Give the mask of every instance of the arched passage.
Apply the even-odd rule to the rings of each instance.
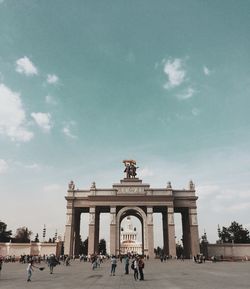
[[[142,208],[138,207],[124,207],[118,211],[116,218],[117,230],[117,232],[116,233],[118,237],[117,238],[117,247],[116,245],[117,251],[117,255],[120,255],[121,251],[120,253],[121,242],[120,237],[121,224],[122,220],[128,216],[133,216],[137,217],[140,221],[141,222],[142,236],[142,254],[147,254],[148,250],[147,245],[147,237],[146,239],[147,233],[147,219],[146,214]]]

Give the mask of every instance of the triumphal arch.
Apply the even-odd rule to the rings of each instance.
[[[169,181],[165,188],[151,188],[149,184],[143,183],[137,176],[136,169],[137,169],[135,160],[124,160],[126,177],[118,183],[113,184],[112,188],[107,189],[97,188],[94,182],[89,190],[76,189],[73,181],[70,182],[66,197],[67,203],[67,216],[64,248],[65,254],[72,255],[78,255],[80,242],[80,227],[81,213],[89,213],[88,234],[88,254],[98,253],[100,218],[101,213],[110,213],[110,222],[108,225],[110,232],[110,254],[120,255],[120,240],[121,224],[122,220],[128,216],[135,216],[140,220],[142,229],[142,253],[150,257],[154,257],[154,234],[153,213],[162,213],[162,228],[156,228],[163,231],[163,245],[165,254],[174,257],[176,256],[175,224],[174,219],[174,213],[181,213],[183,234],[182,239],[184,250],[184,255],[188,258],[199,253],[199,241],[196,202],[198,198],[195,194],[195,186],[191,180],[187,189],[173,189]]]

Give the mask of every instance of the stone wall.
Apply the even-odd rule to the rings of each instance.
[[[45,255],[54,254],[58,256],[61,252],[62,242],[57,242],[55,243],[0,243],[0,255],[3,256],[14,255],[17,257],[24,254],[29,255]]]
[[[226,243],[228,244],[208,244],[208,257],[215,256],[219,256],[217,257],[223,256],[224,259],[244,259],[247,257],[248,260],[250,260],[250,244],[231,244]]]

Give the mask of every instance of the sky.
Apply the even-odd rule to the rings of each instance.
[[[68,182],[73,179],[78,189],[88,189],[94,180],[98,188],[108,188],[124,177],[122,160],[132,158],[138,162],[138,177],[153,188],[165,187],[170,180],[174,189],[186,189],[191,178],[196,186],[199,228],[200,236],[206,231],[209,243],[218,240],[217,226],[229,226],[233,220],[238,222],[250,231],[249,211],[250,207],[250,50],[250,2],[245,0],[198,1],[194,0],[180,1],[116,0],[96,1],[0,0],[0,220],[4,221],[13,232],[19,227],[26,226],[35,234],[41,236],[44,223],[47,229],[47,236],[52,236],[56,230],[63,237],[66,218],[66,200]],[[155,215],[155,237],[160,228]],[[104,228],[101,235],[105,237],[108,230]],[[156,238],[156,245],[162,243]]]

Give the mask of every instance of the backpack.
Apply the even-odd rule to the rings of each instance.
[[[135,270],[133,269],[135,269],[134,264],[134,260],[131,265],[131,269]]]

